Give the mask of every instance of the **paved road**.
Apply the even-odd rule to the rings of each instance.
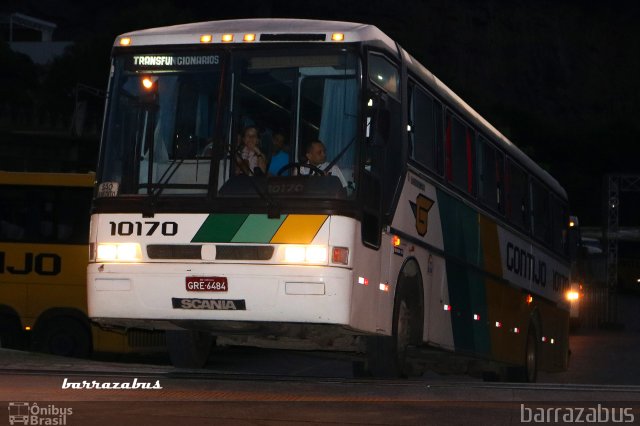
[[[62,358],[0,349],[0,406],[6,404],[9,413],[19,409],[10,402],[37,403],[36,412],[44,408],[43,418],[53,418],[64,409],[72,409],[71,415],[57,417],[68,425],[144,425],[183,424],[250,425],[375,424],[379,425],[472,424],[518,424],[542,412],[577,415],[580,406],[585,414],[592,410],[602,415],[633,415],[634,424],[640,424],[640,372],[636,356],[640,351],[640,332],[600,332],[572,336],[572,363],[569,372],[557,374],[541,374],[540,383],[532,385],[489,384],[463,376],[445,376],[429,373],[418,379],[401,381],[352,379],[350,362],[289,352],[233,348],[216,354],[204,371],[179,370],[167,365],[165,357],[150,359],[157,364],[119,363]],[[95,389],[94,381],[100,385],[118,383],[131,387],[145,383],[162,389]],[[87,383],[84,389],[75,389],[71,382],[81,386]],[[0,423],[9,418],[0,413]]]

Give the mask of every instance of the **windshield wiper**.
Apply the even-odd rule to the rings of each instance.
[[[148,186],[149,204],[150,211],[145,213],[143,217],[152,217],[155,213],[155,206],[162,192],[179,167],[184,163],[184,158],[181,158],[170,165],[161,176],[157,184],[150,183]],[[153,164],[149,162],[148,168],[152,171]],[[151,173],[149,173],[149,181],[151,182]],[[157,188],[155,191],[152,189]]]

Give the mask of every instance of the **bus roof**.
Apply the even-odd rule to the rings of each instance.
[[[87,173],[57,173],[35,172],[18,172],[0,171],[0,185],[33,186],[52,186],[75,187],[93,187],[95,183],[95,173],[91,172]]]
[[[211,35],[211,43],[221,43],[223,35],[232,33],[233,37],[230,43],[246,43],[243,39],[245,34],[254,34],[256,43],[275,42],[317,42],[342,43],[366,41],[382,41],[391,49],[397,52],[396,43],[375,26],[366,24],[347,22],[297,19],[242,19],[234,20],[211,21],[162,27],[129,32],[121,35],[116,38],[114,45],[120,47],[122,38],[129,38],[131,46],[185,44],[201,44],[201,35]],[[342,34],[344,38],[339,41],[332,40],[332,35],[336,33]]]

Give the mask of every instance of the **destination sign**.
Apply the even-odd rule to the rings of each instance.
[[[128,58],[127,63],[127,69],[131,70],[150,69],[158,69],[189,68],[207,66],[214,66],[219,65],[220,61],[219,55],[186,55],[146,54],[144,55],[134,55]]]

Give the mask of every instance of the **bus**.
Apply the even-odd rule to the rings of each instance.
[[[213,344],[231,340],[257,346],[344,352],[354,356],[354,371],[364,375],[401,377],[411,374],[415,358],[465,359],[511,378],[534,381],[538,370],[563,370],[568,364],[568,305],[562,294],[569,280],[567,194],[560,184],[377,27],[358,23],[287,19],[253,19],[205,22],[134,31],[117,37],[113,46],[108,95],[91,219],[88,300],[90,318],[102,325],[166,330],[170,357],[176,366],[203,366]],[[246,151],[269,162],[278,151],[272,140],[284,136],[289,163],[274,172],[242,166]],[[317,153],[321,161],[310,162]]]
[[[162,336],[150,336],[148,332],[126,335],[120,331],[102,331],[88,320],[86,302],[86,267],[88,260],[89,214],[96,173],[0,172],[0,280],[0,347],[19,349],[29,348],[58,355],[88,357],[93,351],[126,353],[136,348],[163,347]]]

